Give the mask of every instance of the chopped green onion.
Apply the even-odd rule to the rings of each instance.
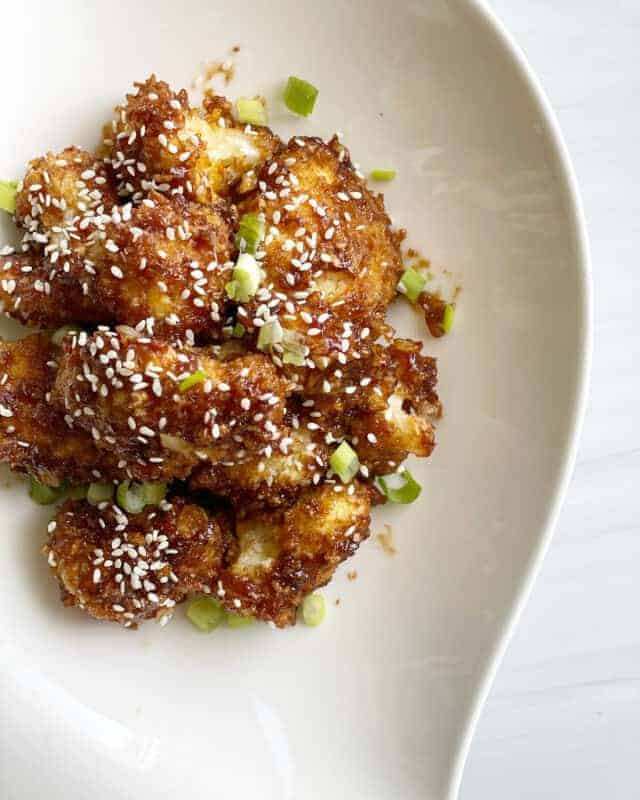
[[[267,113],[263,101],[258,98],[241,97],[236,102],[237,115],[238,122],[260,126],[265,126],[267,123]]]
[[[360,464],[357,454],[346,441],[343,441],[337,449],[332,454],[329,461],[331,469],[339,476],[343,483],[348,483],[353,479],[359,470]]]
[[[404,469],[401,473],[379,478],[379,483],[383,492],[391,502],[399,504],[409,504],[415,501],[419,496],[422,490],[421,486],[413,477],[408,470]],[[402,482],[400,486],[392,486],[391,483]]]
[[[405,290],[406,295],[411,302],[416,302],[426,282],[425,278],[417,271],[411,267],[408,267],[404,272],[400,280],[400,284]]]
[[[139,513],[144,509],[146,502],[146,493],[142,483],[133,483],[129,480],[119,483],[116,493],[116,501],[119,506],[129,513],[135,514]]]
[[[86,485],[82,485],[69,488],[67,492],[67,496],[72,499],[83,499],[87,496],[88,488]]]
[[[287,82],[284,93],[284,101],[287,107],[294,113],[305,117],[309,116],[312,112],[318,95],[318,91],[316,87],[304,80],[291,75]]]
[[[94,505],[98,505],[103,502],[110,500],[114,492],[114,485],[106,483],[91,483],[87,492],[87,499],[90,504]]]
[[[210,633],[221,624],[225,616],[225,612],[217,600],[210,597],[201,597],[192,601],[189,605],[186,613],[191,622],[201,631],[206,633]]]
[[[241,323],[236,323],[233,328],[232,335],[235,338],[242,338],[246,332],[245,326]]]
[[[0,181],[0,209],[14,215],[16,208],[16,200],[18,183],[15,181]]]
[[[283,332],[282,328],[277,320],[272,320],[261,327],[258,337],[257,344],[257,348],[262,351],[269,350],[273,345],[282,341],[283,336]]]
[[[326,606],[324,598],[321,594],[316,593],[306,596],[302,604],[302,618],[305,624],[312,627],[318,626],[324,620],[326,613]]]
[[[205,381],[207,374],[202,370],[198,370],[186,377],[180,382],[178,389],[180,393],[184,393],[194,386]]]
[[[138,483],[127,480],[119,484],[116,493],[116,500],[119,506],[129,513],[134,514],[140,513],[146,505],[156,505],[163,500],[166,494],[166,484],[147,482]]]
[[[228,627],[236,629],[237,628],[248,627],[246,626],[252,625],[254,621],[253,617],[236,614],[229,613],[227,616],[227,623]]]
[[[389,181],[393,180],[396,176],[396,171],[391,169],[382,169],[378,168],[371,171],[371,178],[376,181]]]
[[[283,362],[297,366],[304,366],[306,362],[306,358],[307,348],[305,344],[304,339],[300,334],[292,331],[283,330],[282,344],[283,350],[283,354],[282,358]]]
[[[262,271],[254,256],[247,252],[240,254],[233,271],[232,280],[227,284],[225,288],[229,297],[241,303],[246,302],[255,295],[262,279]]]
[[[83,330],[76,325],[68,324],[63,326],[62,326],[55,331],[51,337],[52,344],[60,347],[66,335],[74,332],[76,333]]]
[[[236,236],[236,245],[239,249],[241,253],[248,253],[252,255],[256,253],[258,246],[263,239],[265,234],[265,222],[262,215],[255,213],[247,213],[240,218],[238,234]]]
[[[33,501],[41,505],[49,505],[60,499],[65,494],[65,485],[63,484],[57,487],[53,487],[43,484],[33,477],[30,477],[30,482],[29,495]]]
[[[146,495],[146,505],[158,505],[165,499],[167,492],[167,486],[165,483],[157,482],[144,482],[143,485],[145,487]]]
[[[455,318],[455,308],[452,304],[447,304],[444,311],[442,322],[442,328],[445,333],[449,333],[453,326]]]

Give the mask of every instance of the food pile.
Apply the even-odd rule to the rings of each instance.
[[[193,597],[188,615],[202,630],[210,630],[227,614],[232,625],[256,618],[283,627],[294,623],[301,603],[311,623],[322,617],[314,590],[328,582],[334,571],[368,536],[372,504],[415,501],[421,488],[402,465],[409,454],[428,456],[434,447],[434,422],[440,414],[435,360],[423,354],[421,343],[398,338],[384,317],[399,291],[431,311],[430,328],[443,333],[451,324],[452,307],[445,304],[435,324],[421,272],[403,267],[400,232],[393,229],[380,194],[372,192],[340,141],[297,136],[285,143],[266,126],[266,108],[259,98],[241,98],[234,108],[223,96],[208,94],[199,108],[152,75],[116,109],[97,154],[73,146],[32,160],[20,184],[0,183],[0,206],[12,212],[23,237],[19,247],[0,250],[0,296],[6,315],[39,331],[17,341],[0,341],[0,459],[30,478],[32,499],[45,504],[63,500],[49,526],[44,551],[66,604],[80,607],[93,617],[133,627],[147,618],[168,622],[176,604]],[[286,102],[297,114],[308,115],[315,101],[315,89],[301,80],[289,79]]]

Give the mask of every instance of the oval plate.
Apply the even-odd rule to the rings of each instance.
[[[438,270],[449,269],[463,287],[454,332],[443,340],[426,340],[427,350],[439,358],[444,414],[433,459],[410,466],[425,488],[419,503],[377,512],[374,533],[392,524],[397,553],[389,558],[372,538],[325,591],[332,608],[323,627],[275,632],[262,626],[201,636],[181,616],[164,629],[149,625],[135,634],[93,622],[62,607],[40,551],[46,514],[28,501],[24,486],[13,477],[0,495],[0,583],[3,606],[0,771],[12,798],[45,796],[51,800],[189,796],[305,800],[324,797],[374,800],[455,797],[471,731],[500,654],[548,541],[571,466],[584,397],[590,344],[590,292],[584,227],[569,162],[553,116],[525,62],[487,11],[468,0],[395,2],[360,0],[346,4],[246,0],[236,8],[218,0],[145,3],[34,2],[5,8],[2,78],[3,122],[0,176],[20,176],[29,157],[69,144],[96,145],[101,125],[132,82],[153,72],[177,86],[189,86],[202,61],[225,58],[232,45],[240,45],[231,96],[260,93],[270,101],[272,126],[285,138],[295,132],[326,137],[338,129],[363,170],[392,166],[399,177],[384,187],[391,215]],[[309,120],[294,120],[276,100],[289,73],[303,76],[321,89],[316,111]],[[393,316],[403,334],[424,338],[424,324],[408,306],[399,304]],[[346,572],[355,568],[359,579],[348,582]]]

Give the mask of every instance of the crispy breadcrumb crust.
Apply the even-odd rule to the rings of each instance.
[[[235,123],[231,114],[231,106],[224,98],[213,95],[206,97],[202,108],[190,108],[186,90],[174,92],[168,84],[151,76],[147,81],[135,84],[135,92],[127,96],[125,105],[117,108],[114,120],[104,130],[103,155],[112,172],[120,196],[138,202],[151,190],[167,193],[177,193],[206,204],[219,196],[226,196],[246,172],[256,168],[278,148],[280,141],[267,127],[253,128]]]
[[[264,214],[267,235],[261,249],[264,253],[261,263],[265,273],[264,285],[254,300],[239,309],[239,320],[251,331],[270,319],[277,318],[284,329],[299,336],[308,349],[307,356],[313,365],[322,369],[335,360],[343,361],[356,355],[360,344],[380,332],[386,310],[396,294],[396,286],[403,269],[400,250],[401,233],[393,230],[381,196],[370,191],[353,167],[348,151],[335,136],[328,144],[317,138],[295,137],[259,172],[257,189],[242,205],[242,210]],[[282,348],[275,346],[275,355],[282,353]]]
[[[214,358],[201,348],[184,347],[177,349],[160,340],[137,336],[127,329],[101,329],[91,336],[83,334],[66,338],[52,395],[53,402],[71,417],[73,428],[90,432],[100,451],[115,452],[139,480],[155,480],[187,476],[198,461],[224,460],[254,449],[276,438],[286,410],[285,401],[290,386],[265,355],[251,354],[226,362]],[[185,390],[180,388],[184,380],[196,374],[203,378]]]
[[[0,460],[7,462],[14,471],[31,474],[44,484],[57,487],[65,481],[76,485],[113,477],[116,473],[116,465],[111,454],[99,452],[90,437],[82,431],[70,431],[62,414],[51,403],[51,395],[59,353],[47,334],[34,334],[16,342],[0,341]]]
[[[106,239],[91,247],[90,256],[95,266],[96,276],[91,294],[97,306],[107,308],[110,318],[136,328],[141,322],[146,333],[168,339],[209,340],[218,337],[227,312],[228,298],[224,290],[233,268],[236,215],[228,205],[220,201],[207,206],[187,201],[178,194],[169,199],[154,192],[122,219],[107,223],[105,230]]]
[[[49,153],[30,162],[16,198],[16,221],[26,232],[24,242],[36,244],[43,249],[45,257],[55,265],[73,255],[83,255],[88,244],[100,237],[105,222],[110,216],[116,201],[116,193],[106,166],[94,155],[77,147],[69,147],[58,153]]]
[[[292,507],[285,510],[258,513],[236,520],[236,546],[229,552],[230,564],[220,574],[215,594],[227,610],[275,623],[279,628],[294,624],[297,609],[305,595],[329,582],[338,565],[355,553],[361,542],[369,536],[370,510],[375,490],[365,484],[355,483],[347,489],[340,486],[326,485],[305,491]]]
[[[196,470],[190,481],[190,488],[195,491],[204,490],[229,499],[236,509],[245,510],[265,507],[274,508],[291,503],[303,489],[321,481],[327,469],[329,448],[320,438],[304,427],[289,427],[283,429],[281,437],[275,442],[267,444],[256,453],[249,453],[242,459],[229,462],[209,463]]]
[[[136,627],[139,622],[148,619],[168,621],[174,606],[190,594],[209,590],[209,582],[220,570],[231,528],[228,516],[222,513],[214,515],[182,498],[177,497],[159,507],[148,508],[140,514],[128,516],[116,505],[105,503],[98,508],[85,501],[67,501],[61,506],[49,528],[49,536],[43,551],[60,586],[62,599],[65,605],[79,607],[96,619],[116,622],[125,627]]]

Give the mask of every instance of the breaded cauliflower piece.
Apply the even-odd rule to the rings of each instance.
[[[174,606],[192,593],[207,591],[212,580],[219,572],[230,530],[228,519],[222,513],[215,516],[177,496],[170,502],[163,501],[161,507],[148,508],[140,514],[128,516],[117,506],[106,502],[97,508],[84,501],[67,501],[61,506],[49,528],[49,536],[43,551],[60,586],[63,604],[80,608],[96,619],[112,621],[133,629],[146,618],[168,623]]]
[[[89,243],[99,238],[116,202],[116,194],[106,167],[95,155],[76,147],[69,147],[58,153],[49,153],[31,161],[16,198],[16,221],[26,231],[25,244],[36,244],[42,247],[45,257],[53,265],[62,266],[65,260],[74,255],[82,255]]]
[[[35,334],[18,341],[0,341],[0,460],[7,462],[15,471],[30,473],[42,483],[52,486],[60,486],[65,480],[75,485],[113,477],[116,473],[116,465],[112,455],[97,450],[90,436],[79,430],[69,431],[63,416],[50,402],[59,353],[46,334]]]
[[[322,429],[329,432],[329,441],[347,437],[357,451],[365,477],[392,472],[409,454],[425,457],[431,453],[435,444],[434,422],[441,415],[441,405],[436,391],[437,371],[436,360],[422,354],[422,343],[404,339],[394,339],[386,345],[374,344],[363,348],[360,359],[355,359],[322,375],[314,373],[307,381],[306,388],[308,400],[317,414],[317,419]]]
[[[27,326],[46,328],[53,328],[70,323],[94,325],[111,321],[111,312],[96,301],[89,292],[95,278],[84,271],[81,260],[74,256],[52,264],[38,248],[32,247],[21,253],[10,252],[0,257],[0,305],[4,314]]]
[[[336,360],[344,363],[357,355],[361,343],[378,335],[387,308],[396,295],[396,286],[403,269],[399,245],[402,236],[393,230],[381,196],[372,193],[354,169],[347,151],[335,137],[327,144],[316,138],[296,137],[260,170],[257,190],[244,203],[241,210],[261,213],[265,216],[266,231],[261,262],[265,275],[262,287],[253,301],[239,308],[238,319],[250,330],[276,318],[284,330],[301,338],[313,365],[322,369]],[[276,358],[283,353],[282,346],[278,344],[273,347]]]
[[[236,520],[236,547],[229,550],[229,565],[220,575],[217,587],[217,597],[226,608],[234,612],[272,622],[281,627],[294,624],[297,609],[306,594],[327,583],[340,563],[355,553],[360,543],[369,536],[370,508],[375,489],[355,482],[347,489],[340,486],[327,485],[306,491],[290,509],[267,512],[259,512]]]
[[[116,321],[168,339],[207,340],[220,335],[229,302],[224,288],[233,268],[235,216],[222,200],[208,206],[189,202],[178,196],[166,198],[153,192],[139,207],[128,205],[116,208],[102,220],[101,236],[84,244],[83,256],[73,255],[54,263],[37,248],[0,257],[0,298],[8,315],[26,324],[53,328],[66,323],[93,324]]]
[[[191,490],[204,490],[229,498],[235,507],[240,509],[268,507],[274,508],[292,502],[303,489],[319,482],[326,472],[328,461],[328,449],[324,442],[306,428],[290,426],[282,429],[280,438],[272,443],[267,444],[256,453],[247,454],[241,461],[212,463],[200,467],[190,479]]]
[[[91,249],[90,254],[96,274],[92,297],[95,304],[109,310],[110,318],[134,327],[141,323],[147,333],[165,338],[210,338],[221,330],[228,301],[224,288],[233,267],[234,247],[234,216],[226,203],[219,201],[207,206],[187,201],[181,196],[167,198],[152,192],[142,203],[116,222],[109,222],[105,228],[105,239]]]
[[[73,427],[91,433],[99,449],[109,452],[114,450],[138,480],[155,480],[187,476],[198,461],[235,460],[277,438],[284,417],[289,383],[277,373],[270,360],[261,354],[252,354],[226,362],[214,358],[204,349],[185,347],[179,349],[159,340],[136,336],[130,329],[119,328],[115,330],[105,328],[88,337],[85,333],[67,339],[54,386],[53,400],[72,420]]]
[[[207,96],[202,108],[190,108],[186,90],[174,92],[168,84],[151,76],[146,82],[135,84],[136,92],[127,96],[125,106],[116,108],[116,116],[111,125],[106,127],[104,144],[106,160],[112,169],[120,197],[131,198],[137,204],[151,190],[167,193],[179,193],[190,199],[209,204],[219,196],[226,196],[245,173],[256,168],[274,153],[280,141],[267,127],[253,128],[235,123],[232,117],[230,104],[223,97]]]

